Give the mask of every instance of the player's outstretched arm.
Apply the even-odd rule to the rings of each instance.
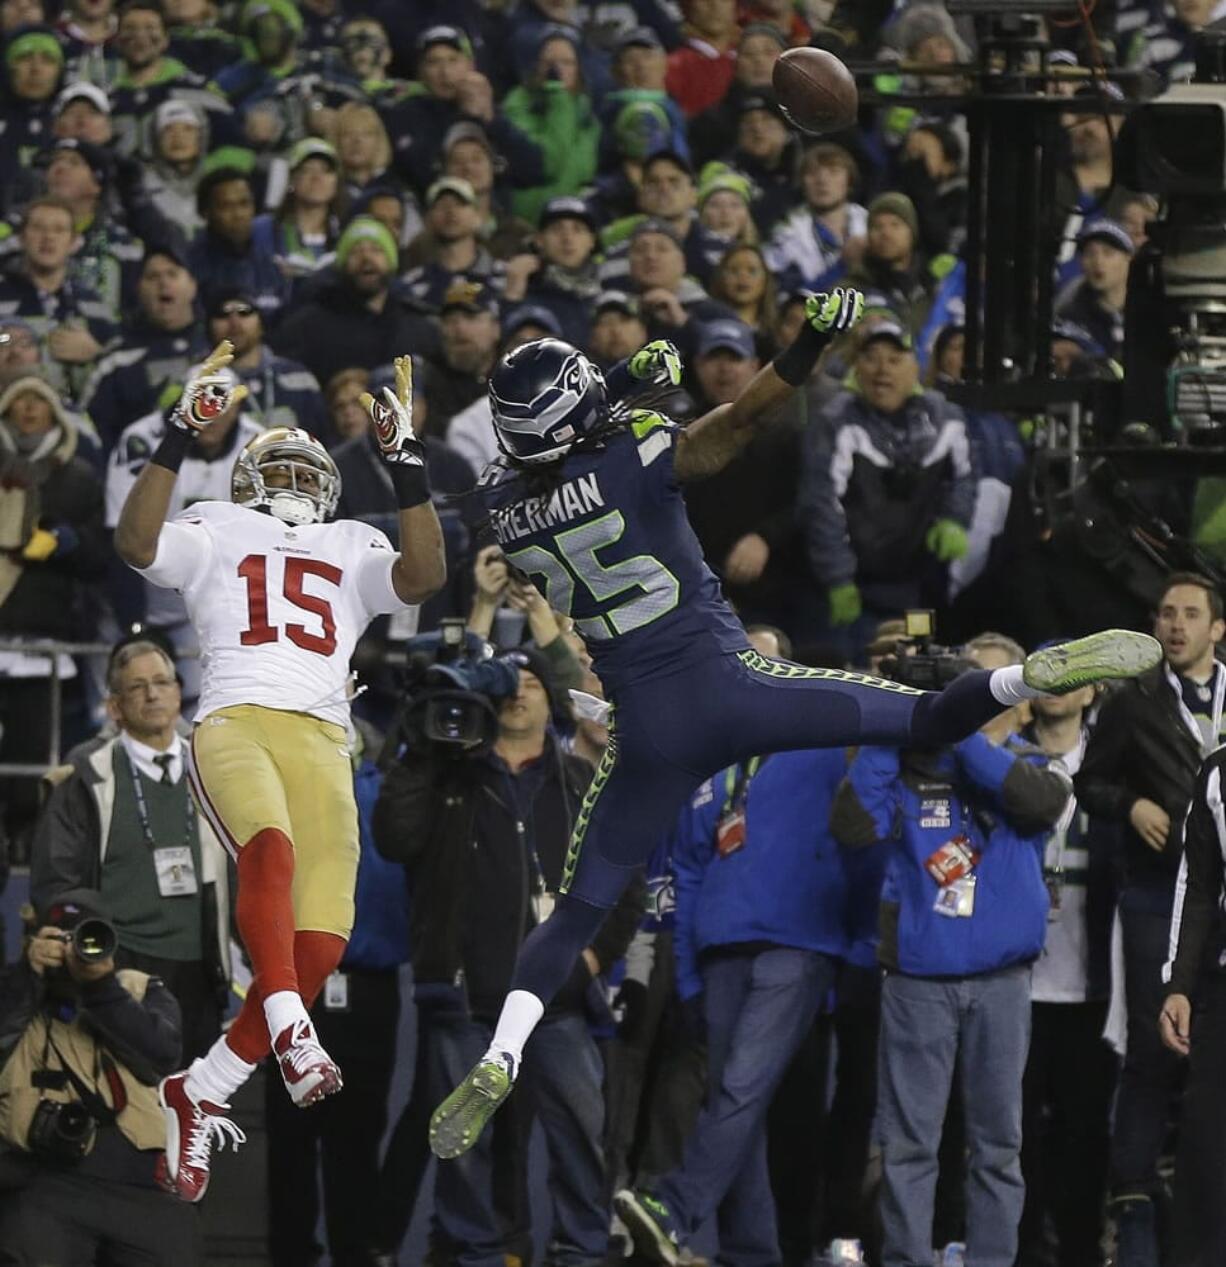
[[[715,408],[688,426],[678,438],[674,466],[678,479],[685,481],[710,477],[725,467],[751,440],[758,425],[797,388],[804,384],[831,341],[854,327],[864,310],[864,296],[859,290],[838,288],[809,296],[805,305],[806,321],[794,342],[756,375],[735,401]]]
[[[388,464],[399,507],[400,552],[391,572],[396,596],[409,605],[420,604],[437,592],[447,580],[442,531],[431,499],[426,470],[424,445],[417,437],[412,426],[412,365],[410,356],[401,356],[395,360],[396,390],[384,386],[381,400],[365,392],[360,400],[370,417],[382,455]]]
[[[156,558],[159,538],[166,519],[177,474],[195,436],[239,405],[249,392],[227,368],[233,358],[233,345],[224,339],[189,379],[179,400],[168,413],[166,433],[149,462],[138,476],[125,501],[116,529],[114,541],[117,552],[124,561],[135,568],[148,568]]]

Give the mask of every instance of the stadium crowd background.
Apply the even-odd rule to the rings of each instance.
[[[137,624],[175,652],[188,718],[198,673],[183,608],[121,566],[109,542],[125,493],[154,448],[186,370],[227,337],[250,395],[239,416],[184,468],[181,501],[227,496],[233,457],[250,436],[271,425],[303,426],[329,447],[345,481],[340,512],[394,530],[395,504],[357,397],[389,381],[393,356],[413,353],[416,411],[447,536],[449,586],[422,611],[421,630],[460,614],[504,645],[558,630],[478,549],[479,505],[461,496],[496,453],[484,381],[499,354],[531,338],[563,337],[606,369],[654,337],[675,341],[687,363],[684,384],[664,409],[681,422],[731,398],[798,329],[807,293],[852,284],[869,297],[863,330],[834,351],[788,411],[719,477],[686,490],[692,521],[711,565],[747,624],[779,630],[801,661],[866,665],[881,623],[913,607],[935,608],[946,643],[993,630],[1025,646],[1118,623],[1147,627],[1147,607],[1054,554],[1029,497],[1035,420],[957,407],[941,390],[961,378],[967,134],[965,116],[947,102],[965,81],[931,72],[974,59],[973,29],[930,0],[609,0],[245,0],[0,0],[4,90],[0,140],[0,449],[0,640],[0,762],[44,764],[52,741],[48,659],[18,641],[113,642]],[[1066,220],[1052,352],[1054,375],[1118,376],[1128,267],[1159,207],[1112,180],[1112,115],[1067,114],[1058,190]],[[866,1158],[840,1157],[837,1136],[820,1157],[783,1112],[770,1137],[785,1261],[796,1262],[836,1234],[873,1243],[872,1216],[830,1217],[857,1204]],[[887,63],[872,83],[886,104],[863,109],[857,128],[816,139],[791,128],[771,94],[771,67],[785,48],[812,43],[854,60]],[[1097,6],[1094,56],[1150,71],[1148,91],[1191,75],[1193,34],[1213,17],[1213,0],[1123,0]],[[105,657],[61,655],[63,753],[98,729],[107,692]],[[384,729],[394,716],[397,680],[382,658],[405,631],[378,627],[360,648],[363,724]],[[42,791],[33,777],[4,781],[10,862],[28,864]],[[1053,94],[1091,92],[1083,27],[1051,24]],[[611,1183],[644,1168],[642,1130],[611,1097],[606,1131]],[[938,1206],[937,1246],[962,1240],[956,1122]],[[700,1083],[685,1006],[675,1000],[677,1042],[664,1061],[669,1076]],[[531,1254],[517,1191],[498,1190],[508,1255]],[[825,1006],[800,1057],[823,1079],[833,1020]],[[1207,490],[1181,527],[1213,547],[1219,509]],[[1105,1205],[1108,1095],[1100,1096],[1102,1154],[1079,1200]],[[423,1123],[400,1122],[395,1162],[411,1174]],[[1050,1256],[1039,1215],[1019,1262],[1092,1263]],[[683,1125],[650,1142],[660,1169],[678,1161]],[[392,1261],[386,1228],[343,1262]],[[610,1045],[634,992],[608,988],[621,1001],[599,1036]],[[271,1201],[283,1219],[303,1194],[281,1181]],[[288,1243],[277,1262],[305,1263],[301,1244]]]

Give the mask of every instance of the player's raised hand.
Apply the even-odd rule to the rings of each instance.
[[[829,292],[820,292],[809,296],[805,303],[805,317],[812,328],[821,334],[838,335],[851,330],[859,321],[864,311],[865,301],[863,293],[857,289],[838,287]]]
[[[661,339],[651,341],[632,355],[629,360],[628,371],[632,377],[641,381],[650,381],[661,387],[669,386],[676,387],[680,385],[682,374],[682,363],[680,353],[674,344],[666,340]]]
[[[248,395],[248,390],[229,367],[234,358],[234,348],[229,340],[222,340],[201,365],[193,370],[171,415],[171,421],[182,430],[190,432],[202,431]]]
[[[412,420],[412,359],[407,355],[396,358],[394,364],[396,388],[384,386],[379,399],[367,392],[361,393],[360,402],[371,418],[375,436],[385,460],[393,464],[424,466],[424,446],[414,432]]]

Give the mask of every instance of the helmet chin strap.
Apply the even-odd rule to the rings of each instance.
[[[298,526],[305,526],[319,521],[319,507],[311,500],[290,490],[277,490],[269,495],[268,504],[269,513],[285,522]]]

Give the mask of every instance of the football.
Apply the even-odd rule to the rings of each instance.
[[[802,130],[816,134],[841,130],[856,123],[858,108],[858,93],[854,78],[843,62],[827,51],[809,47],[788,49],[778,58],[773,71],[773,87],[779,103],[791,121]]]

